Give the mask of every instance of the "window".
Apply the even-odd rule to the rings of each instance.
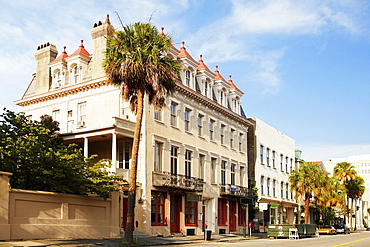
[[[119,165],[118,167],[122,169],[130,169],[130,165],[129,167],[130,161],[130,143],[128,142],[120,142],[118,145],[119,151],[118,149],[119,159]]]
[[[171,174],[173,175],[177,175],[177,164],[178,152],[178,148],[173,146],[171,148]]]
[[[243,143],[244,137],[243,133],[239,133],[239,138],[238,142],[239,144],[238,143],[239,148],[239,152],[243,152],[244,151],[243,148]]]
[[[154,112],[154,119],[161,122],[163,121],[162,117],[163,113],[162,109],[155,109]]]
[[[200,154],[199,157],[199,178],[204,179],[204,169],[205,155]]]
[[[162,172],[162,157],[163,143],[155,142],[154,159],[154,171],[158,172]]]
[[[218,225],[221,226],[226,226],[227,224],[227,211],[228,213],[227,204],[227,199],[218,199]]]
[[[270,196],[270,183],[271,179],[269,178],[267,178],[267,195]]]
[[[185,176],[186,178],[190,178],[191,176],[191,158],[192,152],[188,150],[186,150],[185,155]]]
[[[260,187],[261,190],[261,194],[264,195],[264,176],[261,176],[260,185],[261,189]]]
[[[221,91],[220,94],[220,104],[223,105],[223,97],[224,99],[223,91]]]
[[[284,184],[285,183],[281,182],[281,198],[284,198]]]
[[[231,185],[235,185],[235,171],[236,165],[235,164],[231,164],[231,168],[230,166],[231,172]]]
[[[240,226],[244,226],[246,222],[246,209],[243,209],[241,205],[242,204],[239,204],[238,209],[238,225]]]
[[[290,159],[290,172],[294,171],[293,170],[293,159]]]
[[[244,180],[245,172],[245,168],[246,167],[242,166],[240,168],[240,186],[244,186]]]
[[[209,130],[210,140],[213,141],[214,139],[214,125],[215,121],[211,119],[209,123]]]
[[[260,160],[261,164],[264,164],[264,148],[261,144],[260,149]]]
[[[270,150],[268,147],[266,150],[266,160],[267,166],[270,166]]]
[[[196,226],[197,224],[198,219],[197,218],[198,213],[197,212],[198,206],[198,202],[194,201],[190,201],[186,200],[185,207],[185,225],[189,225]]]
[[[280,168],[282,172],[283,170],[283,156],[281,153],[280,158]]]
[[[188,131],[189,133],[190,129],[190,116],[191,110],[187,108],[186,107],[184,114],[184,127],[185,131]]]
[[[216,158],[211,158],[211,182],[212,184],[216,183],[216,171],[215,173],[216,167]]]
[[[230,148],[235,148],[234,139],[235,130],[233,129],[231,129],[230,134]]]
[[[59,70],[55,73],[54,78],[54,87],[55,89],[60,88],[62,84],[61,73]]]
[[[285,170],[288,174],[288,157],[285,157]]]
[[[84,103],[79,103],[78,106],[78,115],[77,117],[78,121],[77,123],[78,127],[82,127],[85,126],[86,122],[85,124],[86,118],[86,102],[82,102]]]
[[[276,181],[274,178],[273,183],[272,187],[273,185],[272,190],[272,196],[275,197],[276,197]]]
[[[198,136],[203,136],[203,120],[204,116],[200,114],[198,116]]]
[[[276,153],[274,150],[272,153],[272,163],[273,169],[276,169]]]
[[[80,82],[80,68],[79,70],[78,66],[74,66],[72,70],[73,70],[73,79],[74,79],[73,83],[76,84]]]
[[[171,102],[170,110],[171,112],[170,121],[170,125],[174,127],[177,127],[177,104],[173,102]]]
[[[225,185],[226,183],[226,161],[222,161],[221,164],[221,185]]]
[[[189,70],[186,70],[185,73],[185,85],[189,87],[190,87],[191,74]]]
[[[289,199],[289,185],[287,182],[285,187],[286,191],[286,197],[284,198]]]
[[[60,110],[54,110],[52,113],[52,119],[55,121],[60,122]]]
[[[225,143],[225,137],[224,139],[225,135],[225,125],[221,124],[220,133],[221,145],[224,145]]]
[[[151,224],[154,225],[163,225],[167,222],[164,221],[165,210],[164,205],[165,207],[165,203],[166,193],[162,192],[154,191],[152,191],[151,198]]]
[[[205,82],[204,86],[205,84],[204,89],[204,94],[207,98],[208,96],[208,83],[206,80]]]

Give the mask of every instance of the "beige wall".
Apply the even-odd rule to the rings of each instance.
[[[10,174],[0,172],[0,240],[15,239],[54,238],[110,238],[119,237],[120,231],[120,207],[118,198],[119,196],[118,192],[113,192],[110,199],[105,200],[100,198],[89,196],[65,195],[55,193],[14,189],[10,190],[8,183]]]

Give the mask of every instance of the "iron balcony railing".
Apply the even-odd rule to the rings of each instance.
[[[230,184],[226,184],[224,185],[220,185],[220,195],[238,197],[251,197],[251,191],[246,187],[235,185]]]
[[[201,192],[203,191],[203,179],[192,177],[188,177],[184,175],[177,174],[177,175],[172,174],[169,172],[155,172],[153,171],[152,175],[153,182],[153,186],[162,187],[166,187],[170,188],[181,189],[190,191]]]

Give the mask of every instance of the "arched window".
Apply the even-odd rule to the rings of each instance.
[[[189,87],[190,87],[191,74],[189,70],[186,70],[185,73],[185,85]]]
[[[74,66],[76,67],[73,67],[72,72],[73,70],[73,83],[76,84],[80,82],[80,68],[79,70],[78,66]]]

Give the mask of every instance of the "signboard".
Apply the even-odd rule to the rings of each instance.
[[[278,205],[276,204],[272,204],[269,206],[273,209],[277,209],[278,207]]]
[[[268,210],[268,203],[259,203],[259,209],[263,211],[264,210]]]

